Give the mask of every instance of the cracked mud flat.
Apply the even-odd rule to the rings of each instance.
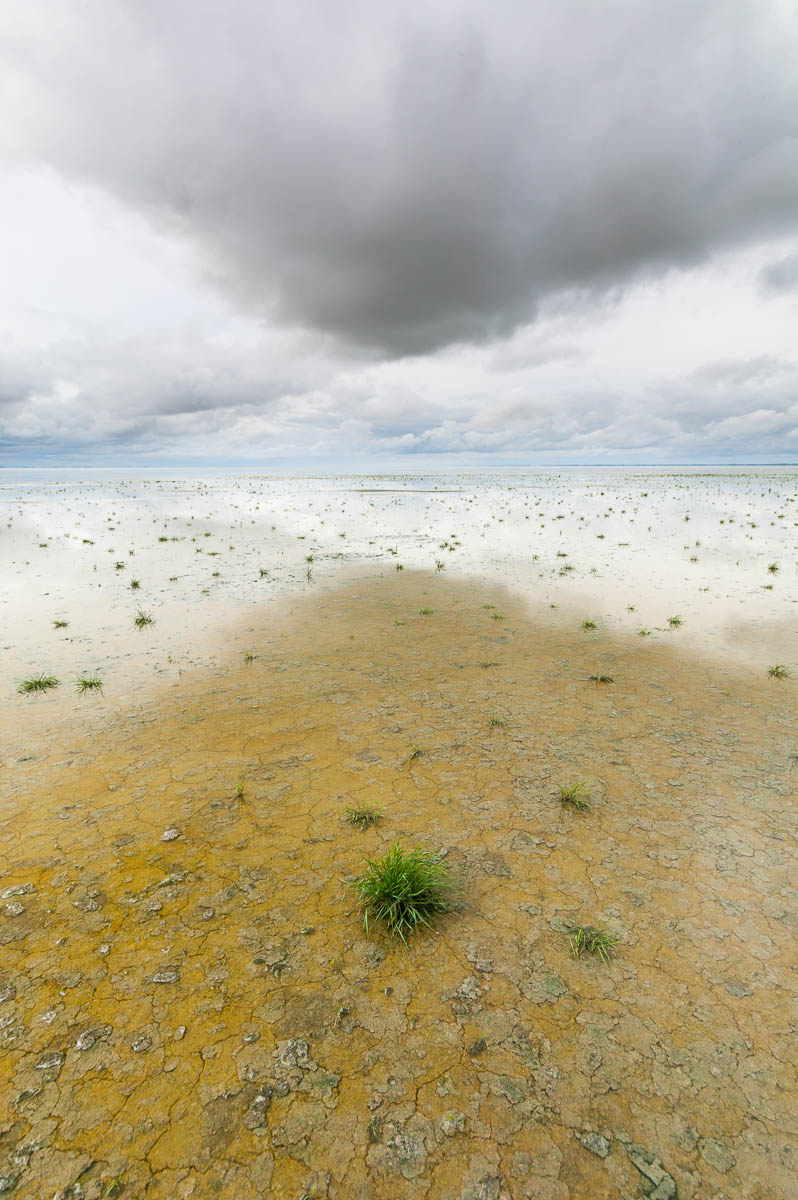
[[[787,1197],[795,1194],[798,1136],[795,937],[796,686],[678,654],[678,635],[657,644],[580,630],[547,611],[533,617],[501,590],[411,573],[349,584],[256,631],[257,660],[181,681],[133,712],[55,725],[30,762],[7,759],[2,767],[0,947],[0,1196],[43,1198],[432,1198],[443,1200]],[[463,884],[464,906],[403,948],[375,930],[365,935],[350,884],[366,854],[382,853],[397,837],[440,850]],[[572,919],[604,925],[619,939],[612,963],[571,957],[566,929]],[[560,807],[556,789],[580,778],[588,784],[593,809],[581,815]],[[380,826],[359,832],[343,812],[352,802],[376,802],[384,813]],[[616,680],[603,688],[586,682],[599,669]]]

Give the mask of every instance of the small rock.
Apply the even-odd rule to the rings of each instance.
[[[174,968],[167,968],[152,975],[152,982],[160,984],[169,984],[179,982],[179,971]]]
[[[649,1193],[650,1200],[677,1200],[678,1193],[675,1181],[664,1169],[660,1160],[653,1153],[638,1145],[633,1144],[627,1148],[627,1153],[634,1166],[655,1186]]]
[[[146,1053],[152,1047],[152,1039],[147,1035],[141,1035],[131,1043],[131,1048],[134,1053]]]
[[[579,1139],[583,1146],[592,1153],[603,1159],[607,1157],[610,1152],[610,1144],[606,1138],[597,1133],[590,1132],[579,1135]]]
[[[170,842],[178,839],[181,835],[180,831],[175,828],[168,828],[161,836],[161,841]]]
[[[181,1024],[175,1031],[174,1036],[174,1040],[179,1041],[183,1039],[187,1031],[187,1027]]]
[[[439,1127],[442,1134],[447,1137],[452,1137],[459,1133],[465,1132],[466,1118],[464,1113],[456,1110],[450,1110],[443,1115],[440,1121]]]
[[[0,1194],[6,1193],[13,1190],[17,1182],[17,1178],[13,1176],[0,1176]]]
[[[85,1031],[80,1035],[76,1041],[75,1046],[77,1050],[82,1052],[91,1049],[98,1041],[107,1039],[111,1032],[111,1026],[105,1025]]]
[[[25,883],[12,886],[5,890],[2,894],[2,898],[6,899],[17,896],[31,894],[35,892],[35,886],[30,883]]]
[[[309,1067],[310,1063],[307,1042],[301,1039],[292,1039],[287,1041],[278,1043],[277,1049],[273,1053],[273,1057],[277,1058],[279,1065],[288,1069],[296,1067]]]
[[[467,1052],[470,1057],[474,1057],[480,1055],[488,1046],[484,1037],[479,1037],[467,1048]]]
[[[6,911],[9,916],[18,916],[25,912],[25,907],[20,901],[15,901],[6,905]]]
[[[64,1053],[59,1051],[55,1051],[44,1054],[35,1064],[35,1069],[40,1070],[60,1070],[64,1060]]]

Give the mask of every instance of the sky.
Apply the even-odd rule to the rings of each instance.
[[[0,465],[172,462],[427,464],[798,461],[798,4],[783,0],[370,0],[39,0],[0,8],[0,435]]]

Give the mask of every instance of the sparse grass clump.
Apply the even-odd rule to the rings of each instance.
[[[560,785],[559,792],[559,799],[562,805],[574,808],[577,811],[582,812],[589,811],[590,807],[587,791],[587,784],[583,781],[577,781],[568,785]]]
[[[406,849],[397,841],[382,858],[366,861],[366,869],[355,884],[361,906],[364,911],[364,925],[367,932],[370,920],[384,921],[390,935],[398,937],[406,943],[407,937],[420,925],[429,925],[434,914],[451,911],[453,882],[449,873],[436,855],[419,847]]]
[[[589,681],[596,683],[598,685],[614,684],[614,677],[605,673],[596,673],[589,676]]]
[[[382,812],[378,807],[371,805],[363,805],[356,807],[347,807],[346,814],[349,822],[361,829],[365,829],[372,825],[376,825],[380,820],[382,816]]]
[[[434,615],[434,609],[427,607],[422,607],[418,610],[420,615]]]
[[[676,628],[680,627],[683,623],[682,617],[678,615],[674,615],[667,618],[668,624],[671,628]]]
[[[769,573],[774,575],[778,573],[780,569],[778,562],[772,562],[767,568]]]
[[[240,799],[243,798],[245,791],[245,782],[243,777],[236,782],[235,796]]]
[[[768,676],[775,679],[782,680],[790,677],[790,670],[783,664],[776,664],[768,668]]]
[[[585,954],[597,956],[605,963],[609,963],[617,939],[610,934],[592,925],[572,925],[570,933],[570,945],[574,957],[580,957]]]
[[[131,590],[140,590],[141,585],[139,580],[134,578],[130,580],[130,585]]]
[[[141,629],[147,626],[154,624],[154,619],[151,614],[147,613],[143,610],[139,609],[135,618],[134,619],[134,623],[137,628]]]
[[[89,691],[102,691],[103,687],[103,681],[97,674],[87,676],[79,676],[76,682],[76,689],[79,694],[84,694]]]
[[[594,631],[597,627],[597,623],[593,619],[589,617],[585,617],[581,624],[581,628],[583,632]]]
[[[53,628],[57,630],[60,629],[67,628],[69,623],[64,620],[53,620]]]
[[[496,714],[489,714],[488,723],[489,728],[506,728],[507,722],[505,718]]]
[[[56,677],[42,674],[31,677],[20,682],[17,689],[18,693],[23,694],[29,694],[47,691],[59,686],[59,681]]]

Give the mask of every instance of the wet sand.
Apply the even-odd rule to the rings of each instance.
[[[497,587],[408,571],[287,602],[285,612],[230,633],[230,661],[184,674],[134,706],[86,707],[46,728],[61,699],[20,697],[2,768],[0,954],[0,1189],[16,1197],[280,1199],[581,1200],[588,1197],[781,1198],[793,1194],[798,1163],[796,999],[797,684],[680,649],[678,630],[655,641],[598,629],[587,634],[559,612],[531,610]],[[351,885],[366,855],[381,853],[396,839],[442,851],[462,886],[462,906],[404,947],[363,926]],[[572,957],[567,930],[570,921],[602,925],[618,938],[612,962]],[[558,786],[582,779],[589,788],[591,811],[575,814],[558,803]],[[346,822],[345,807],[363,801],[383,808],[381,824],[361,832]],[[595,672],[613,676],[612,685],[589,683]],[[258,657],[243,664],[243,639]]]

